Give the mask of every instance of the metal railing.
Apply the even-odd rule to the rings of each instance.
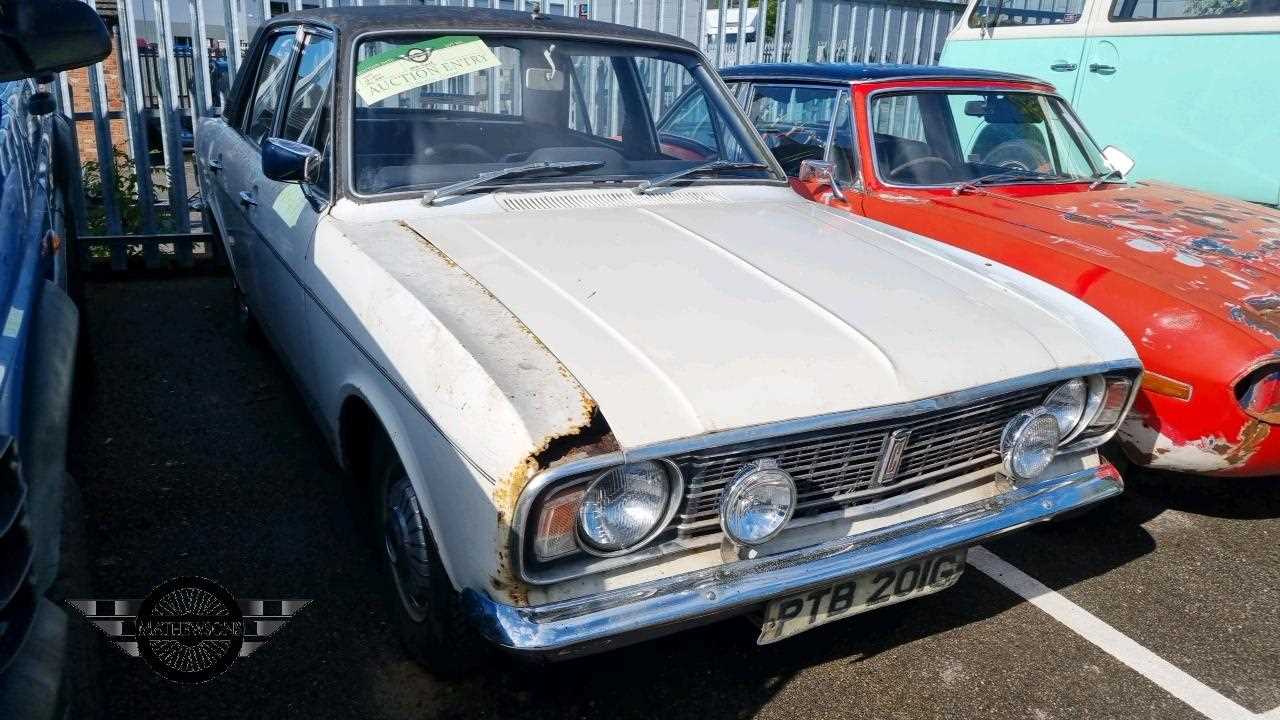
[[[109,91],[104,63],[88,68],[89,107],[76,107],[66,73],[59,77],[60,112],[92,126],[97,159],[86,167],[74,205],[86,209],[77,218],[85,261],[119,270],[141,263],[147,267],[190,267],[202,260],[222,261],[191,200],[200,192],[190,156],[193,120],[224,102],[254,29],[275,12],[321,6],[402,4],[532,10],[533,0],[232,0],[224,0],[222,11],[206,14],[203,0],[116,0],[117,22],[113,28],[118,51],[103,62],[117,65],[120,88]],[[934,64],[964,4],[932,0],[636,0],[550,0],[539,3],[543,12],[641,27],[679,36],[697,45],[717,67],[756,62],[849,62]],[[655,70],[649,85],[657,111],[672,103],[680,89],[665,70]],[[617,113],[613,96],[602,88],[591,87],[590,118],[605,120]],[[175,42],[174,10],[186,12],[189,41]],[[138,23],[146,6],[156,35],[140,42]],[[124,137],[113,137],[112,120],[123,121]],[[494,95],[501,92],[497,78],[484,83]],[[107,98],[119,96],[122,108],[113,111]],[[209,43],[211,27],[222,39]]]

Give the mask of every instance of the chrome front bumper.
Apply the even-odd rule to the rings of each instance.
[[[1032,483],[990,498],[878,530],[783,553],[697,571],[594,595],[528,607],[505,606],[471,589],[463,593],[472,620],[486,639],[509,651],[556,660],[603,651],[753,610],[768,600],[917,557],[949,549],[974,545],[988,538],[1088,506],[1123,492],[1123,480],[1110,464]]]

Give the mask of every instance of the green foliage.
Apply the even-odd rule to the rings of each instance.
[[[1190,0],[1187,4],[1187,15],[1192,16],[1222,16],[1242,13],[1249,9],[1249,0]]]
[[[113,171],[112,186],[120,214],[123,234],[136,234],[142,232],[142,211],[138,196],[138,178],[135,165],[127,153],[118,147],[112,147]],[[97,161],[88,161],[83,164],[82,178],[86,201],[86,225],[91,235],[108,234],[101,167]],[[155,223],[158,232],[169,232],[175,225],[167,212],[153,207]],[[168,187],[165,183],[153,182],[153,193],[158,196],[167,191]]]

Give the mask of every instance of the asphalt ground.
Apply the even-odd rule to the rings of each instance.
[[[70,470],[78,480],[82,529],[65,550],[87,570],[59,584],[68,598],[138,598],[169,577],[198,574],[215,579],[239,597],[314,599],[261,649],[207,684],[188,686],[170,683],[116,649],[87,622],[77,621],[71,632],[89,647],[76,716],[116,718],[341,717],[396,718],[1034,718],[1202,718],[1206,693],[1239,710],[1239,718],[1280,716],[1280,481],[1228,481],[1130,472],[1127,494],[1073,520],[1023,531],[987,545],[987,550],[1048,588],[1043,597],[1081,610],[1074,629],[972,566],[955,587],[942,593],[832,624],[775,645],[756,647],[754,627],[737,619],[587,659],[541,668],[496,659],[491,669],[459,681],[438,680],[409,661],[388,624],[376,558],[352,510],[356,502],[284,370],[267,347],[244,342],[235,324],[227,278],[207,277],[92,284],[87,288],[83,363]],[[1171,680],[1131,659],[1145,652],[1191,677]],[[1087,639],[1089,628],[1109,628],[1125,642],[1105,649]],[[1189,703],[1175,695],[1197,681],[1205,687]]]

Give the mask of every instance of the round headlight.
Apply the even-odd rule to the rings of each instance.
[[[1083,379],[1077,378],[1064,383],[1053,390],[1044,402],[1044,409],[1055,417],[1060,438],[1065,439],[1076,429],[1083,417],[1088,398],[1088,389],[1087,384]]]
[[[1053,461],[1061,437],[1057,418],[1043,406],[1018,413],[1006,426],[1001,437],[1000,451],[1005,471],[1016,480],[1030,480],[1041,474]]]
[[[791,476],[772,459],[761,459],[744,466],[734,477],[724,491],[721,501],[721,521],[724,532],[735,542],[746,545],[756,545],[767,541],[777,535],[791,518],[796,500],[795,484]]]
[[[646,461],[626,464],[610,470],[595,478],[588,486],[582,499],[578,514],[578,527],[580,536],[587,550],[599,554],[611,554],[624,552],[649,540],[668,518],[674,482],[666,466],[657,462]]]

